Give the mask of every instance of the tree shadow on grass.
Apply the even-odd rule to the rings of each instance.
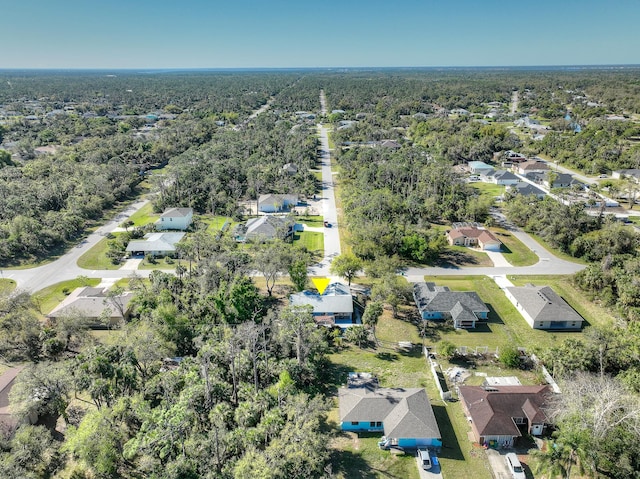
[[[386,352],[379,352],[374,356],[378,359],[386,361],[394,361],[398,360],[398,355],[394,353]]]
[[[432,406],[441,435],[443,444],[441,451],[438,453],[438,457],[455,460],[464,461],[465,459],[457,439],[454,428],[449,417],[446,406],[440,405],[434,405]]]
[[[332,450],[330,457],[331,471],[334,478],[336,474],[342,473],[343,476],[347,478],[370,479],[375,479],[377,476],[367,462],[359,455],[349,451]]]

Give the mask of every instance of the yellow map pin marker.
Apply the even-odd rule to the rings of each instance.
[[[327,278],[323,277],[324,278],[312,278],[312,281],[315,286],[320,294],[321,295],[322,295],[329,284],[331,279]]]

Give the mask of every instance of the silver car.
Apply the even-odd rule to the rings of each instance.
[[[427,470],[431,469],[432,465],[432,463],[430,455],[428,450],[422,450],[418,449],[417,451],[417,455],[421,465],[422,469]]]

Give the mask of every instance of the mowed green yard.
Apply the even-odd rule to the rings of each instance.
[[[477,479],[491,479],[482,450],[474,450],[466,435],[471,430],[458,403],[448,403],[440,399],[434,380],[425,358],[422,354],[418,326],[410,321],[392,318],[387,310],[377,326],[377,335],[381,344],[375,349],[362,349],[352,346],[330,356],[334,384],[345,384],[348,371],[371,372],[379,378],[381,387],[426,388],[443,439],[443,448],[438,455],[444,479],[467,477]],[[419,478],[415,457],[411,454],[397,456],[388,451],[379,450],[377,444],[382,434],[359,434],[342,432],[339,427],[338,399],[334,399],[334,408],[330,412],[328,420],[335,433],[331,443],[332,457],[332,469],[336,477],[345,479],[358,478]],[[415,346],[410,352],[398,352],[394,346],[398,341],[412,341]]]
[[[423,340],[420,335],[421,321],[413,304],[400,307],[400,319],[393,319],[388,309],[380,320],[376,331],[380,344],[375,348],[360,349],[353,345],[330,355],[332,366],[332,383],[338,385],[345,384],[347,373],[351,371],[371,372],[379,378],[382,387],[426,387],[441,432],[444,447],[438,455],[444,479],[467,477],[477,479],[491,478],[484,450],[477,448],[469,438],[470,427],[459,402],[446,402],[441,400],[426,360],[421,353],[422,343],[437,350],[440,341],[447,340],[458,346],[466,346],[471,349],[485,345],[491,352],[507,346],[521,346],[532,352],[557,344],[568,338],[580,338],[583,332],[549,332],[534,330],[530,327],[491,278],[479,276],[441,277],[425,277],[425,281],[432,281],[458,291],[476,291],[490,309],[489,321],[474,330],[455,330],[435,322],[429,322]],[[336,432],[332,441],[332,469],[337,478],[417,478],[417,468],[413,456],[397,456],[376,447],[381,434],[356,434],[340,432],[337,400],[334,396],[334,408],[329,415],[329,423]],[[613,317],[598,305],[589,301],[572,285],[570,276],[509,276],[510,280],[516,285],[531,283],[551,286],[593,326],[613,322]],[[500,363],[489,363],[477,365],[476,372],[497,376],[518,376],[523,384],[536,384],[540,379],[535,371],[507,370]],[[411,352],[399,352],[395,346],[399,341],[411,341],[415,346]],[[467,379],[466,384],[479,385],[484,378],[478,374]],[[456,364],[439,357],[443,371]]]

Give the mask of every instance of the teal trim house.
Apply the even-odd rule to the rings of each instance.
[[[379,444],[383,448],[394,446],[406,448],[428,447],[438,449],[442,446],[441,435],[430,403],[424,388],[377,388],[369,384],[358,387],[344,387],[339,389],[339,404],[341,427],[343,431],[364,432],[380,432],[384,434]]]

